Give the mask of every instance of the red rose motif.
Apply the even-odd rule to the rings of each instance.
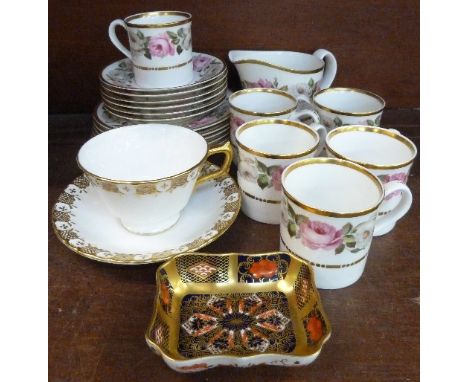
[[[270,278],[277,274],[277,264],[273,261],[265,259],[263,259],[257,262],[256,262],[250,267],[249,272],[255,279],[264,278]]]
[[[343,241],[343,234],[342,229],[338,230],[333,226],[323,222],[306,220],[300,224],[299,229],[302,244],[303,244],[309,248],[314,250],[318,249],[331,250],[335,249],[341,245]]]
[[[307,331],[309,334],[309,338],[313,341],[315,342],[319,340],[323,335],[322,323],[320,319],[318,317],[314,316],[309,319],[309,320],[307,324]]]

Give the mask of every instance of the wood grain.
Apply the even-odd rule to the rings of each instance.
[[[123,57],[110,41],[107,35],[108,24],[114,19],[145,11],[169,9],[187,11],[193,14],[193,46],[195,51],[205,52],[221,58],[227,62],[227,54],[230,49],[264,49],[312,52],[319,48],[325,48],[335,53],[338,63],[338,72],[335,85],[357,87],[373,91],[385,98],[390,108],[419,107],[419,2],[415,0],[370,0],[366,1],[312,0],[254,0],[250,1],[234,0],[161,0],[157,2],[140,0],[131,1],[115,0],[109,2],[85,0],[71,0],[64,3],[58,0],[50,0],[49,5],[49,113],[90,113],[99,101],[98,76],[103,67]],[[231,88],[238,88],[238,76],[233,66],[229,65],[229,81]],[[125,31],[121,30],[122,41],[126,41]]]
[[[53,382],[118,381],[230,382],[249,381],[301,382],[310,381],[419,381],[419,256],[419,155],[412,170],[408,185],[413,192],[414,202],[410,211],[390,234],[374,239],[363,277],[351,287],[333,291],[320,290],[324,306],[332,325],[332,336],[315,363],[307,367],[287,368],[261,366],[248,369],[217,368],[191,375],[179,374],[171,370],[145,345],[144,334],[153,310],[155,265],[133,267],[115,266],[94,262],[76,255],[60,243],[49,228],[49,380]],[[75,162],[76,152],[90,135],[90,115],[50,116],[49,131],[49,209],[67,184],[80,174]],[[213,253],[234,252],[252,253],[278,250],[278,227],[254,222],[240,213],[232,227],[219,239],[202,250]],[[396,128],[409,137],[419,146],[419,112],[407,110],[385,110],[383,118],[383,126]]]

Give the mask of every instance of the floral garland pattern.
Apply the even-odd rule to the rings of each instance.
[[[339,228],[327,223],[310,219],[304,215],[296,214],[294,210],[288,202],[287,207],[286,218],[284,209],[282,212],[282,219],[287,222],[287,229],[290,236],[300,240],[303,245],[313,250],[321,249],[335,252],[335,256],[341,253],[347,248],[351,253],[356,253],[365,249],[370,243],[372,238],[375,222],[372,220],[361,223],[354,227],[351,223],[346,223],[343,227]]]
[[[394,181],[397,181],[401,183],[406,184],[409,175],[404,172],[400,172],[398,173],[389,174],[383,175],[378,175],[379,180],[384,184]],[[392,199],[393,197],[401,195],[401,191],[395,191],[385,196],[385,201]]]
[[[322,122],[326,127],[330,129],[343,126],[356,125],[378,126],[380,126],[381,116],[381,114],[374,119],[368,119],[355,122],[351,123],[344,123],[342,119],[341,118],[337,116],[332,120],[323,118]]]
[[[131,48],[133,52],[142,53],[147,58],[151,60],[154,57],[163,58],[167,56],[174,56],[176,52],[179,56],[184,50],[190,50],[192,46],[191,28],[179,28],[176,32],[168,31],[152,36],[145,36],[139,29],[136,34],[130,33]]]
[[[277,191],[281,191],[281,176],[286,166],[276,165],[268,166],[256,158],[246,157],[241,156],[238,168],[240,176],[250,182],[256,182],[261,189],[269,188],[273,187]]]
[[[255,82],[248,81],[244,80],[240,82],[243,88],[271,88],[280,90],[285,91],[291,93],[294,97],[304,96],[310,98],[317,88],[317,84],[312,77],[307,83],[299,83],[292,86],[284,85],[280,85],[276,76],[272,81],[265,79],[260,79]]]

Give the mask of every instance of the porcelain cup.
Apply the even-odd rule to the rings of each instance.
[[[316,156],[322,150],[319,134],[308,126],[300,122],[281,119],[260,119],[245,123],[236,131],[239,159],[237,177],[239,185],[244,195],[241,207],[245,215],[259,222],[271,224],[279,224],[281,213],[281,176],[284,169],[290,164],[300,159]]]
[[[117,19],[111,22],[109,26],[109,37],[112,43],[126,56],[132,61],[136,83],[143,88],[167,88],[185,85],[191,82],[193,75],[192,54],[191,17],[189,13],[174,11],[161,11],[135,14],[127,17],[123,20]],[[130,51],[119,41],[115,31],[117,26],[123,27],[128,32]]]
[[[337,69],[337,63],[335,57],[330,51],[323,49],[318,49],[312,54],[288,51],[261,51],[231,50],[229,53],[229,59],[235,66],[239,74],[241,84],[243,88],[274,88],[287,91],[298,99],[310,103],[312,95],[320,89],[328,88],[332,83],[336,75]]]
[[[334,158],[311,158],[298,161],[288,166],[284,171],[282,177],[283,194],[281,207],[282,211],[280,229],[280,247],[309,261],[314,267],[317,288],[330,289],[343,288],[356,282],[363,273],[371,244],[374,230],[404,215],[411,205],[411,195],[406,192],[407,188],[403,183],[393,182],[383,185],[379,179],[365,168],[353,162]],[[376,221],[378,210],[386,194],[401,191],[403,195],[402,202],[389,214]]]
[[[361,165],[379,178],[384,185],[395,182],[406,184],[414,159],[417,154],[417,149],[413,142],[399,133],[398,131],[369,126],[347,126],[332,130],[326,137],[327,156],[345,159]],[[374,236],[379,236],[389,232],[395,227],[398,215],[391,219],[384,217],[392,216],[392,212],[402,201],[402,191],[394,191],[386,195],[378,210],[377,221],[379,222],[384,219],[387,223],[378,225],[374,231]],[[408,187],[404,186],[406,197],[411,201],[411,192]]]
[[[232,150],[229,143],[217,148],[208,149],[205,139],[197,133],[180,126],[160,124],[146,124],[125,127],[105,132],[91,139],[82,146],[78,154],[78,164],[92,185],[92,189],[96,191],[113,216],[118,219],[128,231],[138,234],[153,234],[161,232],[176,224],[184,208],[188,203],[195,187],[206,181],[227,173],[232,159]],[[222,153],[226,156],[222,167],[212,174],[200,176],[200,172],[208,157],[217,153]]]
[[[329,88],[316,93],[313,97],[313,107],[318,113],[322,122],[329,131],[337,127],[348,125],[362,125],[379,126],[382,114],[385,107],[385,102],[383,98],[378,95],[368,91],[354,88]]]
[[[235,131],[243,124],[256,119],[269,118],[288,119],[295,120],[308,119],[315,130],[319,131],[324,141],[326,134],[326,129],[320,127],[320,119],[317,113],[312,110],[297,110],[298,102],[296,98],[287,92],[275,89],[257,88],[239,90],[228,97],[231,115],[230,122],[230,130],[231,142],[236,147]]]

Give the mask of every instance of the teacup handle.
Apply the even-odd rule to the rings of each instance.
[[[197,186],[205,182],[219,177],[223,175],[228,174],[231,164],[233,156],[233,151],[230,142],[226,142],[224,145],[217,147],[209,149],[208,152],[207,159],[214,154],[223,153],[225,156],[223,163],[220,169],[212,173],[199,177],[196,182],[196,186]]]
[[[126,30],[127,30],[127,26],[124,21],[120,19],[116,19],[110,23],[108,31],[108,34],[111,41],[124,55],[131,59],[131,54],[129,50],[120,42],[116,34],[115,30],[116,26],[121,26]]]
[[[319,83],[320,90],[321,89],[329,88],[334,80],[337,72],[337,62],[335,57],[330,51],[323,49],[318,49],[312,54],[325,61],[325,66],[322,79]]]
[[[326,140],[327,132],[325,126],[320,123],[320,118],[317,112],[313,110],[305,109],[307,110],[295,111],[291,116],[291,118],[300,122],[300,118],[304,116],[308,116],[314,121],[308,126],[318,133],[320,141],[319,148],[318,146],[317,152],[320,153],[322,152]]]
[[[407,213],[411,206],[413,197],[411,192],[409,188],[404,184],[398,181],[392,181],[384,185],[385,195],[388,195],[396,191],[401,191],[401,195],[402,197],[399,204],[388,214],[381,218],[377,220],[375,227],[373,236],[382,236],[385,232],[385,228],[389,225],[394,223],[403,217]]]

